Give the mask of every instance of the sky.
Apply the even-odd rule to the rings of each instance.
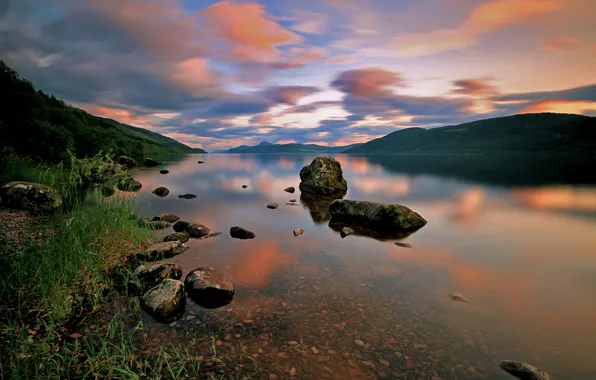
[[[313,143],[336,146],[365,142],[403,128],[419,127],[430,128],[519,113],[560,112],[596,116],[596,1],[590,0],[119,0],[0,0],[0,58],[40,89],[94,114],[152,130],[192,146],[212,151],[267,141],[273,143]]]

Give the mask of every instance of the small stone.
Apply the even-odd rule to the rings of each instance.
[[[288,187],[284,189],[284,191],[289,193],[293,193],[295,192],[295,188],[293,187]]]
[[[315,346],[311,347],[312,352],[316,355],[319,354],[320,351],[315,347],[313,347]]]
[[[409,244],[400,242],[398,242],[393,243],[397,246],[408,248],[412,248],[413,247]]]
[[[250,324],[254,323],[254,320],[248,319],[247,319],[242,322],[245,324]]]
[[[199,164],[203,164],[205,162],[200,160],[196,162]]]
[[[290,199],[289,202],[294,203],[298,201],[295,199]]]
[[[187,322],[188,321],[192,320],[196,318],[196,316],[192,315],[190,315],[186,317]]]
[[[279,206],[279,204],[275,203],[270,203],[266,205],[267,208],[272,209],[277,209]]]
[[[352,228],[348,227],[343,227],[340,231],[340,236],[343,238],[354,233],[354,230]]]
[[[69,338],[74,339],[78,339],[82,337],[82,335],[78,333],[77,334],[76,332],[71,334],[70,333]]]
[[[239,334],[235,334],[235,338],[240,338],[241,336],[241,334],[237,333]]]
[[[188,199],[192,199],[197,198],[197,196],[193,194],[182,194],[177,196],[179,197],[177,198]]]
[[[370,361],[365,361],[363,362],[362,363],[362,364],[368,367],[374,368],[375,367],[374,363],[373,363]]]
[[[295,237],[303,234],[304,233],[304,229],[295,229],[294,228],[293,233]]]
[[[219,340],[217,341],[216,342],[216,346],[220,346],[223,345],[223,342]]]
[[[471,373],[475,373],[476,372],[475,368],[471,366],[471,368],[470,366],[467,370],[467,372]]]
[[[224,338],[225,341],[230,341],[231,339],[231,335],[229,334],[227,334]]]
[[[295,368],[291,368],[289,374],[291,376],[295,376],[296,374],[296,370]]]
[[[379,363],[387,367],[391,366],[390,365],[390,362],[386,360],[382,359],[381,360],[380,358]]]
[[[287,358],[287,354],[284,352],[281,352],[277,353],[277,356],[282,359],[286,359]]]
[[[298,342],[296,341],[289,341],[288,344],[291,345],[298,345]]]
[[[274,374],[269,374],[269,380],[277,380],[278,378],[278,376]]]
[[[329,349],[328,352],[329,355],[335,355],[336,353],[336,351],[332,349]]]
[[[246,185],[242,185],[242,188],[245,189],[249,186]]]
[[[353,341],[357,344],[356,345],[360,346],[364,346],[364,342],[361,340],[355,340]]]
[[[37,331],[29,329],[28,332],[29,334],[33,336],[37,334]]]

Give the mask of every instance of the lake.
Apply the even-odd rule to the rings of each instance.
[[[138,196],[141,217],[171,211],[186,220],[202,223],[222,236],[203,240],[190,239],[190,249],[170,260],[183,266],[184,274],[202,265],[228,272],[237,287],[233,302],[219,309],[203,309],[189,300],[185,316],[171,325],[158,324],[145,315],[144,321],[156,343],[178,342],[206,357],[213,342],[229,376],[272,379],[276,377],[358,379],[513,379],[497,367],[504,358],[528,363],[543,369],[556,379],[595,379],[596,371],[596,189],[593,185],[594,169],[571,165],[556,171],[554,166],[532,167],[512,162],[483,170],[480,159],[469,157],[450,167],[446,158],[426,169],[414,167],[412,158],[333,155],[341,163],[349,189],[344,199],[365,200],[406,205],[424,217],[428,224],[402,241],[412,248],[395,245],[394,240],[384,241],[353,235],[343,238],[328,226],[329,215],[325,205],[301,202],[299,170],[315,156],[285,155],[192,155],[156,168],[135,170],[132,175],[144,185]],[[254,240],[231,239],[229,228],[238,225],[256,233]],[[170,194],[162,199],[150,192],[161,185],[170,189]],[[449,292],[460,292],[472,302],[467,303],[451,300]],[[194,193],[197,199],[178,199],[177,194]],[[275,211],[264,207],[272,201],[281,205]],[[305,234],[295,237],[291,231],[300,227]],[[296,188],[294,195],[283,191],[288,185]],[[157,172],[164,167],[171,172],[165,176]],[[297,206],[286,204],[295,198]]]

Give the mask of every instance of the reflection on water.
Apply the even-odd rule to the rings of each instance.
[[[569,166],[570,174],[553,167],[529,169],[522,164],[482,170],[477,160],[437,159],[339,156],[349,188],[345,199],[400,203],[419,213],[429,224],[401,241],[414,247],[406,248],[355,234],[342,239],[329,223],[328,201],[316,201],[283,192],[287,186],[299,187],[299,170],[315,157],[266,155],[209,155],[188,157],[178,162],[132,173],[144,185],[139,197],[142,216],[170,212],[224,234],[212,239],[189,241],[190,249],[173,259],[186,273],[200,266],[209,266],[229,273],[237,289],[233,301],[223,308],[207,310],[189,302],[186,315],[173,327],[148,322],[169,340],[187,343],[190,349],[201,350],[185,338],[191,334],[221,334],[218,355],[229,357],[239,378],[246,374],[255,379],[277,373],[283,379],[294,367],[297,378],[398,378],[419,379],[510,378],[497,367],[501,359],[526,361],[561,379],[596,379],[596,323],[596,219],[574,214],[575,210],[596,216],[596,187],[572,183],[592,183],[593,172],[582,174],[580,165]],[[255,240],[231,239],[227,231],[236,224],[256,233]],[[448,295],[451,291],[466,295],[473,303],[453,302]],[[170,195],[162,199],[150,193],[161,185],[170,189]],[[198,194],[195,200],[177,199],[183,193]],[[274,211],[264,206],[272,201],[282,205]],[[293,197],[302,208],[285,205]],[[292,230],[302,228],[305,234],[295,237]],[[163,167],[171,171],[167,176],[157,173]]]

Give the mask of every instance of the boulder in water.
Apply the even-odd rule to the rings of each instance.
[[[116,159],[119,164],[124,166],[129,169],[137,166],[137,162],[133,159],[131,157],[125,156],[120,156]]]
[[[190,236],[192,238],[201,238],[208,235],[210,233],[210,229],[207,227],[199,223],[192,223],[187,226],[185,230]]]
[[[158,262],[160,263],[144,264],[137,267],[133,273],[133,286],[143,292],[147,291],[150,288],[154,287],[167,278],[178,280],[182,277],[182,268],[177,264],[169,262]]]
[[[147,167],[152,167],[157,166],[161,164],[162,163],[158,161],[151,158],[145,158],[144,161],[144,165]]]
[[[191,223],[187,221],[181,220],[176,221],[173,226],[174,231],[178,232],[182,232],[187,230],[186,229]]]
[[[256,237],[255,233],[238,226],[235,226],[230,228],[230,233],[231,237],[239,239],[253,239]]]
[[[235,292],[233,283],[230,277],[225,273],[212,268],[204,267],[200,267],[190,272],[185,279],[185,284],[186,290],[192,300],[199,305],[208,308],[215,308],[223,306],[230,303]]]
[[[356,225],[362,225],[391,235],[393,231],[398,235],[402,235],[404,231],[411,232],[415,231],[426,225],[427,221],[415,212],[404,206],[396,204],[385,204],[376,202],[345,200],[335,200],[329,207],[330,214],[335,221],[352,223]]]
[[[158,187],[153,191],[153,195],[154,194],[160,197],[164,197],[168,195],[170,190],[165,187]]]
[[[245,189],[249,186],[246,185],[242,185],[242,188]]]
[[[164,237],[163,241],[165,242],[174,241],[186,242],[189,240],[190,236],[187,231],[184,231],[180,232],[175,232]]]
[[[51,212],[60,208],[63,202],[62,197],[57,190],[49,186],[41,184],[22,181],[14,181],[3,185],[0,189],[0,197],[6,207],[15,209],[39,212]]]
[[[136,256],[139,260],[146,261],[154,261],[175,256],[187,250],[189,246],[179,241],[168,241],[170,242],[165,242],[153,244],[144,251],[137,254]]]
[[[193,199],[197,197],[196,195],[192,194],[181,194],[183,195],[178,195],[178,198],[187,199]]]
[[[168,278],[146,292],[141,299],[141,307],[160,322],[168,323],[181,317],[184,312],[186,304],[186,299],[184,289],[184,284],[180,281]]]
[[[169,170],[165,169],[159,171],[160,174],[164,174],[164,175],[169,173]]]
[[[523,380],[549,380],[552,378],[546,372],[531,365],[520,362],[509,360],[504,360],[500,362],[499,367],[503,370],[516,377]]]
[[[293,193],[295,192],[295,188],[291,186],[292,187],[288,187],[284,189],[284,191],[289,193]]]
[[[279,206],[279,204],[275,203],[270,203],[266,205],[267,208],[272,209],[277,209]]]
[[[300,177],[301,181],[299,187],[302,193],[310,194],[315,196],[334,197],[341,198],[346,194],[348,186],[346,181],[343,177],[343,172],[340,163],[336,160],[330,157],[319,156],[315,158],[309,165],[302,168],[300,172]]]
[[[198,162],[198,164],[202,164],[205,162],[201,160],[200,160],[196,162]]]

